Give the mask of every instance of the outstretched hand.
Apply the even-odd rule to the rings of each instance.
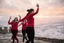
[[[39,7],[39,4],[38,4],[35,6]]]

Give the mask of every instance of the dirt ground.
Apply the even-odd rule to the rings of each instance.
[[[0,43],[12,43],[12,40],[10,38],[4,39],[5,38],[1,39],[0,38]],[[51,42],[47,42],[40,40],[35,40],[35,42],[33,43],[49,43]],[[25,39],[25,42],[22,42],[22,37],[19,37],[19,43],[25,43],[26,41]],[[15,43],[17,43],[16,40]]]

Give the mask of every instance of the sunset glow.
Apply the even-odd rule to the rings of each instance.
[[[2,22],[3,20],[2,20],[3,18],[8,17],[6,18],[6,22],[9,19],[10,16],[12,16],[13,19],[15,17],[19,15],[21,15],[22,18],[27,14],[27,11],[26,10],[31,8],[34,8],[36,10],[36,4],[38,3],[40,7],[39,13],[36,16],[34,16],[36,20],[36,21],[41,18],[44,18],[41,21],[38,22],[41,23],[43,21],[43,23],[46,21],[46,22],[50,22],[50,20],[52,20],[53,19],[53,21],[57,20],[57,21],[59,20],[59,21],[62,21],[64,17],[64,0],[0,0],[1,3],[0,3],[0,21]],[[37,18],[39,18],[37,19]],[[55,19],[56,18],[56,19]],[[43,20],[44,20],[44,21]]]

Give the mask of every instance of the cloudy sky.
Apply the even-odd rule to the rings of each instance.
[[[27,11],[26,10],[30,8],[34,8],[36,11],[36,4],[38,3],[40,5],[40,9],[38,14],[35,16],[34,15],[35,20],[35,24],[39,24],[43,23],[41,24],[45,23],[58,22],[62,21],[63,23],[64,17],[64,0],[0,0],[0,25],[7,25],[7,22],[10,16],[12,16],[12,19],[17,16],[18,18],[18,15],[21,15],[22,18],[26,15]]]

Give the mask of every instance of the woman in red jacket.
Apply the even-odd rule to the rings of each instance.
[[[19,20],[22,21],[26,19],[28,24],[27,25],[26,30],[28,38],[29,39],[25,42],[27,43],[32,42],[30,43],[34,43],[34,38],[35,34],[34,29],[34,20],[33,16],[37,14],[39,10],[39,5],[37,3],[37,9],[35,13],[33,8],[32,10],[32,8],[27,10],[28,14],[27,12],[27,17],[26,15],[23,19]]]
[[[19,21],[17,17],[15,17],[15,19],[11,22],[10,23],[11,16],[8,22],[8,24],[12,26],[11,29],[12,36],[13,42],[14,43],[14,42],[16,38],[17,42],[18,43],[19,41],[17,37],[18,29],[18,25]],[[20,16],[20,18],[21,18],[21,17]]]
[[[25,20],[24,19],[20,25],[19,23],[19,26],[22,25],[22,32],[23,38],[22,42],[24,42],[25,38],[27,41],[26,33],[26,29],[27,21]]]

